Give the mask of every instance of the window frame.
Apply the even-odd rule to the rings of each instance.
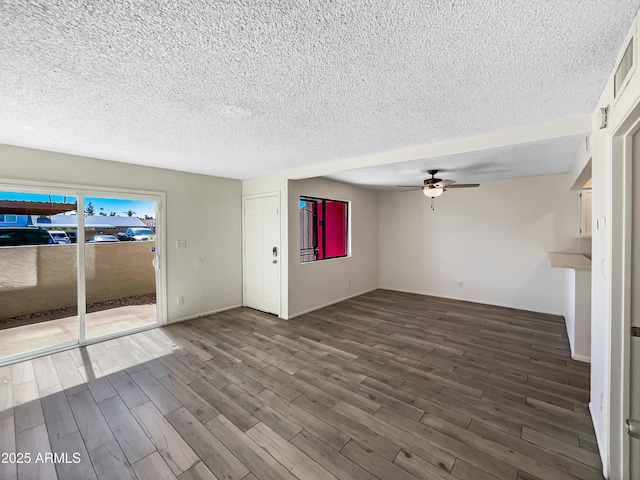
[[[322,222],[326,222],[326,202],[330,202],[341,203],[345,205],[345,255],[326,256],[327,238],[326,224],[319,225],[317,218],[314,222],[313,228],[316,245],[314,248],[319,250],[321,245],[323,258],[314,258],[313,260],[305,261],[300,260],[300,264],[311,264],[320,261],[347,258],[351,257],[351,217],[350,213],[351,207],[351,202],[346,200],[340,200],[329,198],[317,197],[309,195],[300,195],[298,201],[301,202],[315,202],[322,211]],[[321,225],[322,227],[321,236],[318,230]],[[300,237],[299,241],[300,245],[302,240]],[[298,249],[302,252],[302,247]],[[301,258],[303,253],[300,253]]]
[[[0,214],[0,221],[6,223],[18,223],[18,215],[16,214]]]

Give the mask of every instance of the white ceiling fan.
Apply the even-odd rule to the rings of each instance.
[[[421,189],[423,191],[424,195],[432,199],[432,203],[431,207],[433,211],[433,199],[449,189],[458,188],[470,188],[479,187],[479,183],[469,184],[456,184],[455,181],[451,180],[436,178],[435,175],[440,171],[436,169],[428,170],[428,174],[432,177],[424,180],[424,185],[420,186],[398,186],[402,188],[409,188],[403,192]]]

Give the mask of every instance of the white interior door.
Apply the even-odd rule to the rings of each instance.
[[[279,196],[273,195],[264,197],[244,199],[244,296],[245,306],[266,312],[280,315],[280,231],[279,208]]]

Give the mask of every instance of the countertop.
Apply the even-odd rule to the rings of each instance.
[[[560,268],[568,268],[585,271],[590,271],[592,262],[588,254],[572,252],[548,252],[551,267]]]

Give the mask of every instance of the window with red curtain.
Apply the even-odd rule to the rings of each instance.
[[[346,257],[348,253],[348,202],[302,196],[300,200],[300,258],[302,263],[332,258]]]

